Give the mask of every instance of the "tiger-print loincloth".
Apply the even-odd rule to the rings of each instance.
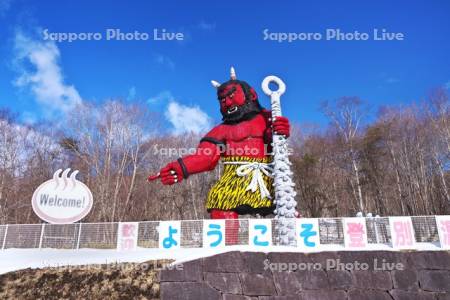
[[[230,210],[242,205],[248,205],[253,208],[260,208],[271,207],[274,202],[266,197],[261,200],[261,194],[258,188],[254,193],[250,190],[246,190],[250,183],[253,175],[250,173],[246,176],[241,177],[236,174],[236,170],[240,165],[224,164],[223,174],[219,180],[210,190],[207,197],[206,208],[211,209]],[[222,162],[250,162],[271,163],[272,157],[262,158],[235,157],[226,157],[222,158]],[[273,183],[273,179],[263,174],[263,180],[273,199],[274,192]]]

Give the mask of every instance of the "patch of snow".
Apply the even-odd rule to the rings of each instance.
[[[175,250],[168,250],[156,248],[139,248],[134,251],[119,251],[115,249],[81,249],[77,250],[55,249],[10,249],[0,250],[0,274],[28,268],[38,268],[72,266],[83,266],[91,264],[140,263],[152,260],[169,259],[174,259],[176,264],[231,251],[254,252],[305,252],[304,250],[296,247],[280,246],[262,247],[242,246],[227,246],[219,249],[199,248],[183,248]],[[437,244],[425,243],[417,243],[415,251],[436,251],[443,250]],[[350,251],[339,245],[321,245],[320,251],[308,251],[308,253],[321,252]],[[366,251],[397,251],[388,245],[378,244],[370,244]]]

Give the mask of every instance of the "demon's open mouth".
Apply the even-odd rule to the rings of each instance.
[[[236,106],[233,107],[227,110],[228,115],[229,114],[232,114],[236,112],[238,109],[238,107]]]

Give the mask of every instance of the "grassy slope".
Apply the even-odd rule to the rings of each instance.
[[[158,270],[164,264],[170,263],[168,261],[153,261],[141,264],[126,264],[92,265],[76,267],[67,267],[36,269],[27,269],[0,275],[0,299],[121,299],[159,299],[159,293]]]

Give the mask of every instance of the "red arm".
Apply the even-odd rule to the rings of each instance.
[[[190,155],[182,158],[182,162],[185,166],[187,174],[187,176],[205,171],[209,171],[213,170],[216,166],[220,158],[220,147],[216,144],[210,141],[202,139],[202,140],[197,149],[195,154]]]
[[[212,130],[201,140],[199,145],[194,154],[186,156],[170,163],[160,170],[159,176],[149,176],[148,181],[153,180],[157,178],[161,178],[162,183],[170,185],[171,184],[182,181],[192,174],[213,170],[216,166],[220,158],[221,153],[224,149],[225,143],[223,136],[224,131],[221,125],[219,125]]]

